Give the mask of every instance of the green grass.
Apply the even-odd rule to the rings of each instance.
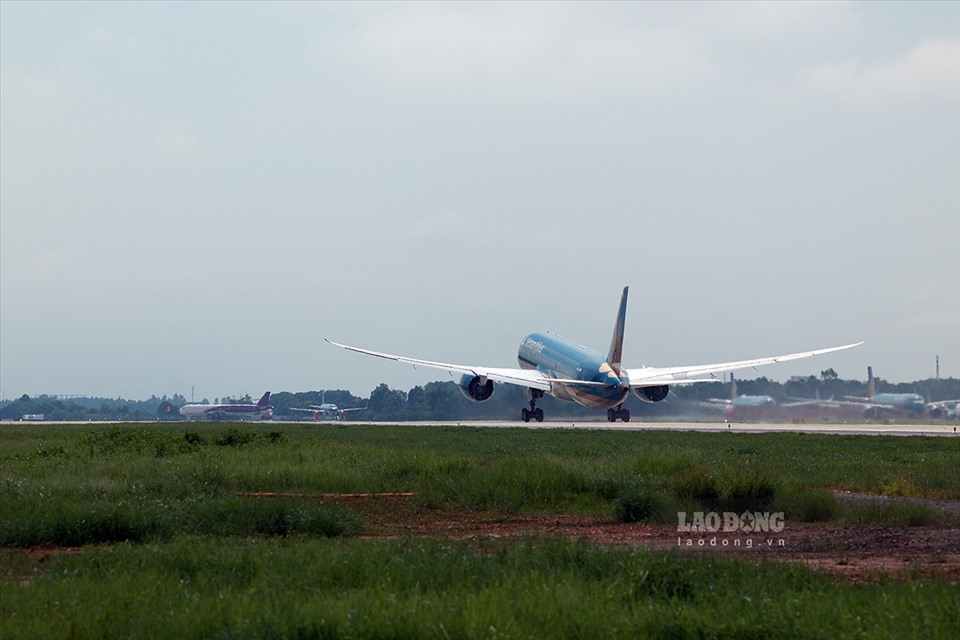
[[[943,470],[960,468],[960,441],[950,438],[908,438],[507,429],[392,426],[166,424],[162,425],[0,426],[0,556],[0,628],[4,638],[63,637],[489,638],[590,637],[718,638],[949,637],[960,622],[957,588],[929,578],[851,586],[796,566],[640,552],[558,540],[530,539],[518,542],[382,541],[355,539],[363,525],[350,509],[314,499],[257,500],[236,495],[256,491],[304,493],[411,491],[421,507],[479,511],[602,514],[624,521],[676,522],[677,510],[784,510],[786,522],[812,521],[913,526],[943,520],[945,516],[917,502],[840,502],[831,491],[838,488],[895,496],[960,498],[960,476]]]
[[[91,546],[78,553],[56,553],[41,561],[11,551],[3,552],[0,615],[5,638],[85,637],[456,638],[771,638],[834,638],[851,637],[952,638],[960,618],[960,599],[955,588],[941,581],[872,583],[864,586],[842,584],[798,566],[657,554],[557,540],[529,539],[521,542],[345,541],[290,537],[261,539],[233,538],[217,541],[204,538],[182,538],[164,544]]]
[[[614,515],[622,521],[673,522],[678,511],[784,511],[786,522],[829,521],[922,524],[945,518],[925,506],[839,504],[830,491],[839,488],[877,494],[960,498],[960,476],[944,470],[960,468],[960,440],[949,438],[706,433],[639,432],[323,425],[166,425],[133,426],[67,426],[3,425],[0,432],[0,546],[164,540],[181,532],[198,535],[295,534],[334,536],[355,534],[360,526],[350,512],[312,501],[267,503],[236,498],[238,492],[267,491],[310,493],[410,491],[427,507],[504,512],[565,512]]]

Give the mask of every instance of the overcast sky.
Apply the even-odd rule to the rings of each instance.
[[[867,340],[855,350],[739,374],[781,380],[833,368],[844,378],[865,378],[867,365],[892,382],[933,377],[938,354],[942,377],[960,377],[960,3],[302,3],[56,3],[3,1],[0,12],[0,395],[73,394],[140,399],[173,392],[200,398],[337,388],[365,396],[380,382],[405,390],[446,375],[337,350],[322,338],[410,356],[468,364],[515,366],[519,341],[530,331],[549,329],[606,352],[622,286],[631,285],[624,359],[627,366],[705,363],[786,353]]]

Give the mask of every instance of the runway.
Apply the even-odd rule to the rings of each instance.
[[[627,431],[675,431],[753,433],[779,433],[786,432],[843,435],[935,436],[958,436],[957,422],[949,422],[922,424],[868,424],[808,423],[792,424],[783,423],[657,422],[632,422],[628,423],[551,421],[525,423],[521,421],[469,421],[385,423],[373,422],[327,422],[326,424],[357,424],[376,425],[397,424],[428,427],[459,426],[490,428],[569,429]]]
[[[841,435],[932,436],[943,437],[958,436],[958,422],[945,422],[920,424],[838,423],[808,423],[792,424],[788,423],[684,422],[618,422],[614,423],[595,421],[565,421],[559,420],[527,423],[520,421],[412,421],[408,422],[334,421],[322,421],[252,420],[243,422],[250,425],[287,425],[348,426],[352,425],[441,427],[454,426],[485,428],[567,429],[623,431],[669,431],[755,433],[782,433],[787,432]],[[99,424],[123,425],[140,424],[166,425],[171,427],[190,424],[223,424],[209,421],[190,422],[185,420],[169,421],[53,421],[33,422],[2,420],[1,425],[66,425],[91,426]]]

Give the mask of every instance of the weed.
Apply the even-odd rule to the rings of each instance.
[[[797,566],[651,553],[558,540],[495,542],[325,540],[302,535],[279,538],[232,538],[227,545],[222,540],[185,537],[158,544],[91,547],[78,554],[53,554],[30,567],[10,561],[11,571],[1,573],[4,597],[0,603],[0,622],[5,638],[66,637],[79,634],[98,637],[357,637],[361,638],[442,637],[734,637],[739,638],[902,637],[949,638],[955,635],[956,588],[944,582],[921,580],[870,585],[846,585]],[[30,586],[22,586],[22,572],[30,570]]]
[[[778,482],[766,473],[758,470],[743,471],[736,470],[723,477],[721,487],[721,497],[720,502],[717,506],[725,510],[730,510],[738,512],[745,510],[758,511],[765,511],[771,506],[777,493]]]
[[[614,520],[626,523],[635,522],[646,522],[661,518],[666,505],[660,494],[646,484],[639,482],[635,482],[622,488],[613,501],[614,509]]]
[[[240,447],[253,441],[256,437],[254,433],[248,431],[244,431],[234,428],[230,428],[223,432],[219,437],[215,439],[215,443],[219,446],[225,446]]]
[[[673,494],[680,499],[691,499],[706,504],[714,504],[720,496],[715,479],[706,468],[699,466],[685,470],[673,481]]]
[[[821,489],[803,487],[792,489],[778,494],[775,504],[775,509],[784,513],[787,520],[791,522],[823,522],[835,519],[839,511],[839,506],[835,497],[832,492]]]
[[[942,519],[942,515],[928,505],[910,500],[897,500],[870,499],[862,501],[851,501],[844,504],[840,514],[840,519],[845,522],[858,525],[877,524],[889,526],[921,526],[931,524]]]
[[[880,494],[888,496],[914,496],[918,495],[918,490],[914,482],[908,478],[899,475],[880,485]]]

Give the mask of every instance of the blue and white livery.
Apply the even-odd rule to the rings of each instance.
[[[609,349],[606,356],[551,332],[532,333],[522,340],[518,352],[519,368],[497,368],[436,362],[378,352],[327,341],[341,348],[395,361],[461,374],[460,385],[463,394],[472,401],[483,402],[492,396],[495,382],[526,387],[530,407],[521,410],[521,420],[543,421],[543,410],[536,407],[536,400],[547,394],[562,400],[572,401],[589,408],[607,410],[609,421],[629,421],[631,415],[622,406],[632,389],[639,399],[651,403],[660,402],[667,397],[670,386],[716,381],[715,373],[759,366],[810,357],[857,346],[863,342],[824,349],[778,356],[714,364],[672,367],[625,368],[622,364],[623,342],[628,290],[624,287]]]

